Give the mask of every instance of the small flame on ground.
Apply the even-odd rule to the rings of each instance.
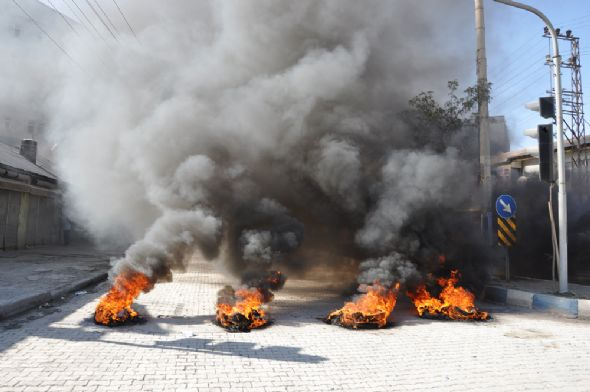
[[[263,305],[273,300],[274,296],[271,290],[279,290],[284,284],[287,278],[279,271],[269,271],[266,276],[249,281],[247,287],[234,290],[231,286],[227,286],[218,293],[218,302],[216,306],[216,323],[230,331],[235,332],[248,332],[253,329],[262,327],[269,324],[270,320],[267,315],[266,311],[263,309]]]
[[[354,302],[347,302],[342,308],[332,312],[324,319],[325,322],[353,329],[382,328],[387,325],[387,321],[396,304],[397,296],[397,292],[399,289],[399,282],[393,287],[386,287],[377,282],[370,286],[367,286],[367,291]]]
[[[134,299],[143,291],[151,285],[150,279],[144,274],[133,271],[131,272],[124,272],[117,276],[113,285],[108,293],[102,297],[96,308],[94,317],[95,323],[110,326],[120,325],[132,321],[136,321],[139,317],[138,313],[131,307]]]
[[[450,278],[438,278],[437,283],[443,288],[438,297],[433,297],[428,291],[425,285],[421,284],[414,292],[406,292],[413,302],[420,317],[444,318],[454,320],[486,320],[490,318],[489,314],[478,310],[475,306],[475,295],[461,286],[456,286],[460,278],[460,273],[456,270],[452,270]]]

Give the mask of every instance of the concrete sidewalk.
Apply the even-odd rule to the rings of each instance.
[[[69,293],[106,279],[111,257],[119,257],[120,253],[100,251],[88,246],[47,246],[11,251],[0,251],[0,319],[6,318],[62,297]]]
[[[557,287],[554,282],[546,280],[527,278],[519,278],[507,282],[503,280],[494,280],[486,287],[484,298],[487,300],[512,306],[519,306],[543,311],[547,311],[569,317],[573,317],[590,319],[590,286],[586,286],[577,284],[569,284],[569,289],[572,295],[566,296],[557,294]]]

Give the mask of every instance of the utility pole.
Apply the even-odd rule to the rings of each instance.
[[[489,126],[488,118],[489,114],[488,105],[488,92],[487,69],[486,51],[485,42],[485,26],[483,0],[475,0],[475,23],[477,46],[476,53],[477,75],[478,99],[478,115],[479,135],[480,157],[480,183],[482,192],[481,209],[481,218],[482,232],[487,236],[488,243],[492,244],[492,228],[491,205],[492,198],[491,167]]]
[[[553,53],[552,59],[554,64],[553,71],[555,90],[555,104],[557,135],[557,166],[558,206],[559,242],[559,293],[568,293],[568,285],[567,218],[567,202],[565,172],[565,155],[564,146],[562,89],[561,78],[561,57],[559,53],[558,40],[557,34],[552,24],[546,16],[540,11],[530,6],[520,3],[508,0],[494,0],[494,1],[529,11],[542,19],[548,29],[551,36]]]
[[[570,44],[571,52],[569,59],[561,64],[561,68],[570,69],[571,82],[569,90],[566,85],[562,91],[563,109],[563,113],[570,121],[564,120],[565,129],[564,132],[564,138],[570,145],[570,161],[573,174],[576,173],[586,175],[588,170],[588,156],[584,146],[586,139],[583,94],[581,76],[581,62],[579,37],[574,36],[571,30],[567,30],[564,35],[558,27],[556,30],[558,40],[565,41]],[[552,39],[546,26],[543,36]],[[552,62],[549,58],[545,64],[552,66]],[[553,95],[554,90],[546,91]]]

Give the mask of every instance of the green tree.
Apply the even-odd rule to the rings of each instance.
[[[474,109],[484,100],[490,101],[490,94],[491,84],[471,86],[462,91],[462,95],[458,93],[459,85],[458,80],[448,81],[448,95],[446,101],[439,103],[434,97],[433,91],[422,92],[409,100],[409,108],[403,112],[403,117],[414,131],[414,140],[416,144],[428,146],[437,150],[443,149],[449,137],[461,129]]]

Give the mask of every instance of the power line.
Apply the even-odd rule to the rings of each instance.
[[[572,24],[568,24],[568,29],[570,29],[575,28],[575,29],[584,27],[590,23],[590,19],[586,19]]]
[[[540,75],[540,76],[525,86],[521,89],[520,93],[513,95],[510,97],[502,101],[495,106],[495,109],[498,110],[505,108],[507,103],[512,103],[512,102],[515,98],[519,97],[530,87],[547,75]]]
[[[48,0],[49,3],[56,13],[57,13],[61,16],[64,21],[70,28],[74,33],[78,35],[78,33],[76,29],[74,29],[73,25],[69,22],[66,16],[57,10],[57,9],[53,3],[52,0]]]
[[[82,68],[58,42],[39,24],[16,0],[12,0],[15,5],[38,27],[40,31],[41,31],[52,41],[54,45],[60,49],[70,60],[82,70]]]
[[[109,23],[112,28],[118,35],[120,34],[116,27],[108,15],[102,7],[101,7],[99,2],[97,1],[99,0],[95,0],[95,3],[96,5],[100,10],[103,14],[106,19]]]
[[[519,58],[522,57],[532,49],[538,43],[543,41],[536,41],[536,44],[532,46],[529,46],[531,40],[535,38],[537,34],[526,36],[526,37],[520,46],[513,50],[507,55],[503,56],[499,66],[492,68],[489,73],[491,75],[496,74],[506,68],[506,62],[505,60],[510,58],[521,51],[522,48],[529,47],[525,52],[520,53]],[[564,25],[572,22],[571,28],[581,23],[584,25],[590,22],[590,14],[586,14],[572,19],[563,20],[555,24]]]
[[[513,81],[509,81],[493,91],[494,95],[496,98],[504,96],[512,93],[514,89],[518,89],[530,79],[546,72],[543,65],[539,64],[536,68],[529,73],[525,75],[516,75]]]
[[[590,14],[585,14],[587,15],[582,15],[574,18],[561,21],[557,22],[556,25],[562,25],[568,23],[578,23],[580,19],[590,19]]]
[[[71,0],[72,4],[73,3],[83,16],[99,37],[108,45],[108,44],[103,36],[99,32],[92,22],[90,20],[88,17],[82,10],[76,2],[75,0]]]
[[[518,67],[523,64],[523,60],[526,61],[530,60],[532,56],[539,56],[545,53],[543,45],[544,41],[538,40],[535,45],[528,46],[528,50],[520,51],[518,55],[514,56],[514,55],[508,60],[503,60],[503,63],[500,63],[501,65],[495,68],[494,72],[490,72],[490,76],[494,78],[499,75],[505,74],[506,70],[509,70],[515,66]]]
[[[517,53],[521,57],[526,53],[530,51],[531,47],[529,42],[538,35],[537,34],[533,35],[527,36],[526,40],[518,47],[510,52],[510,53],[506,55],[501,58],[502,60],[499,65],[495,67],[490,70],[489,74],[492,75],[505,68],[506,61],[504,60],[513,58]],[[521,53],[520,50],[526,47],[529,47],[526,51]],[[543,42],[541,39],[537,42]]]
[[[96,37],[94,36],[92,32],[76,12],[72,7],[69,2],[63,0],[63,3],[67,6],[70,11],[72,16],[74,17],[76,22],[83,26],[86,31],[94,38]],[[103,66],[107,67],[107,66],[103,59],[101,55],[97,55],[99,60],[103,65]],[[53,4],[51,0],[47,0],[58,13],[57,9]],[[80,36],[78,32],[74,30],[78,36]],[[65,18],[63,14],[61,15]],[[66,21],[67,23],[67,18]]]
[[[113,2],[116,6],[123,19],[134,36],[137,40],[138,40],[137,36],[134,30],[131,26],[129,22],[125,16],[122,10],[119,6],[116,0],[113,0]]]
[[[510,84],[511,81],[515,79],[520,78],[523,73],[515,75],[514,77],[509,80],[498,89],[494,92],[496,96],[500,96],[504,95],[508,92],[510,92],[513,88],[517,87],[529,79],[533,76],[538,75],[541,73],[545,73],[544,65],[541,63],[539,63],[535,71],[530,73],[526,76],[518,81],[514,83]],[[532,70],[528,69],[524,72]]]
[[[90,8],[99,20],[107,30],[112,36],[115,40],[119,40],[118,39],[113,32],[102,18],[100,15],[92,5],[89,0],[86,0],[86,2]]]
[[[530,73],[534,69],[538,69],[543,68],[544,64],[541,57],[533,60],[533,62],[527,63],[523,63],[524,67],[517,68],[518,70],[511,72],[507,72],[505,77],[500,79],[500,81],[494,81],[495,92],[502,90],[506,86],[508,86],[511,81],[517,78],[526,73]]]
[[[64,0],[63,2],[69,9],[72,14],[76,19],[77,22],[84,27],[84,28],[88,33],[92,35],[92,33],[88,27],[79,16],[75,11],[70,4],[70,3]]]

